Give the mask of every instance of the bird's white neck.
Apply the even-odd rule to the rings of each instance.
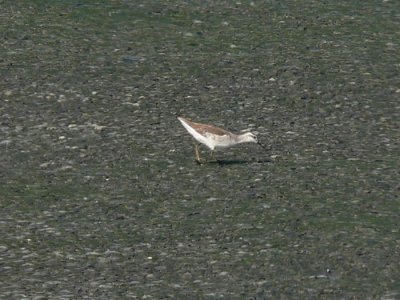
[[[254,139],[254,135],[252,133],[248,132],[245,133],[236,135],[235,138],[238,144],[239,143],[247,143],[249,142],[256,143],[258,142]]]

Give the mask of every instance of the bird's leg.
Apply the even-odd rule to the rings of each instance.
[[[196,161],[199,163],[201,163],[200,153],[199,152],[199,148],[200,144],[196,144],[195,147],[196,157]]]
[[[215,157],[215,151],[213,150],[211,150],[211,159],[214,161],[218,161]]]

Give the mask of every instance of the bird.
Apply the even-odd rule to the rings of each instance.
[[[215,160],[214,154],[214,150],[221,148],[225,148],[233,146],[238,144],[245,143],[256,143],[265,150],[268,150],[264,145],[259,142],[256,135],[251,132],[247,132],[238,134],[233,133],[224,129],[216,127],[212,125],[204,124],[193,122],[183,117],[177,117],[183,126],[194,138],[198,143],[195,145],[196,161],[201,164],[203,162],[200,157],[199,146],[202,144],[206,145],[211,151],[211,157]]]

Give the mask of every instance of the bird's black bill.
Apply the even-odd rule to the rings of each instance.
[[[269,149],[264,146],[264,145],[259,142],[256,143],[265,150],[268,151]]]

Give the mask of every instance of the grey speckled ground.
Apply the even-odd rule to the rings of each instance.
[[[400,85],[400,3],[396,1],[344,1],[329,4],[318,1],[216,1],[212,4],[201,1],[116,1],[20,1],[0,1],[1,44],[0,51],[0,299],[313,299],[398,299],[400,295],[399,107]],[[194,161],[193,141],[174,117],[178,114],[234,130],[252,128],[271,149],[267,154],[250,143],[216,154],[222,162],[199,166]]]

